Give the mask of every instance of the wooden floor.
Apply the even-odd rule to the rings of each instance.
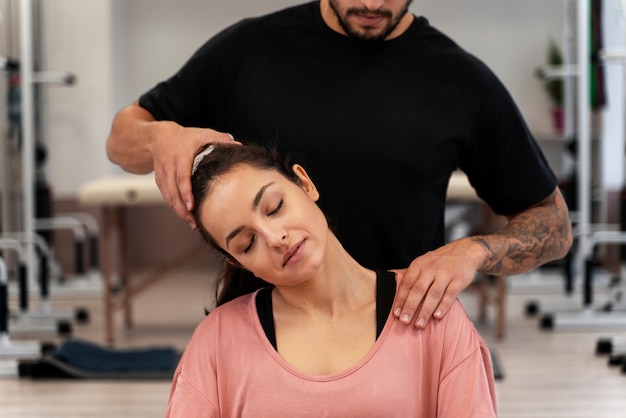
[[[501,341],[495,341],[492,323],[476,324],[506,375],[496,384],[500,418],[613,418],[626,417],[626,377],[618,369],[607,366],[607,357],[595,355],[596,342],[602,337],[626,337],[626,325],[620,330],[542,331],[538,325],[538,319],[525,316],[525,306],[529,300],[539,300],[544,307],[563,300],[559,292],[546,295],[537,288],[522,290],[513,285],[509,292],[507,337]],[[15,361],[5,360],[0,365],[5,374],[0,379],[0,418],[75,417],[134,417],[163,417],[170,385],[170,381],[125,381],[63,380],[35,381],[16,377],[13,372]],[[145,292],[135,304],[135,327],[129,330],[121,329],[121,316],[118,316],[118,347],[174,346],[182,350],[195,326],[204,316],[203,307],[211,301],[211,260],[197,261],[165,279]],[[88,324],[74,325],[74,336],[99,343],[103,343],[102,310],[97,295],[84,293],[79,300],[68,296],[54,298],[53,309],[70,310],[78,306],[87,307],[92,319]],[[460,298],[473,318],[477,312],[476,301],[470,292]],[[54,336],[37,336],[39,340],[54,341]],[[517,277],[510,280],[523,281],[526,277]]]

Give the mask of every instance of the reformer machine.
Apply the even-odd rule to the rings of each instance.
[[[0,312],[0,354],[18,359],[17,374],[21,377],[40,378],[147,379],[170,379],[181,353],[172,347],[154,347],[124,350],[105,347],[73,338],[63,339],[60,344],[27,342],[18,346],[10,340],[9,333],[13,335],[28,326],[33,337],[42,335],[41,331],[57,331],[57,335],[68,336],[72,329],[56,330],[55,321],[73,319],[84,322],[88,319],[88,312],[79,309],[76,313],[68,314],[51,309],[49,295],[59,290],[73,292],[95,291],[98,295],[104,292],[99,264],[98,223],[88,213],[55,215],[51,211],[51,194],[47,188],[42,166],[46,156],[45,143],[46,96],[44,87],[51,84],[72,85],[75,79],[71,73],[43,71],[42,24],[43,0],[14,0],[19,3],[20,61],[7,58],[1,72],[9,74],[9,124],[6,153],[0,155],[10,163],[0,165],[7,168],[0,184],[0,195],[2,199],[2,223],[0,227],[0,241],[19,254],[17,262],[20,277],[18,289],[20,308],[13,322],[8,307]],[[74,240],[76,280],[65,281],[62,272],[55,270],[52,233],[62,228],[72,232]],[[2,259],[2,273],[7,272],[0,284],[0,299],[9,293],[9,287],[1,284],[9,282],[11,266]],[[39,311],[34,311],[28,307],[29,285],[39,289]],[[84,257],[85,252],[89,254],[89,270]]]
[[[578,0],[576,12],[577,18],[576,110],[577,134],[577,167],[578,171],[577,198],[577,213],[575,231],[575,242],[571,272],[582,293],[582,302],[577,311],[546,313],[541,319],[541,328],[549,330],[618,327],[626,326],[626,312],[620,310],[621,304],[619,297],[626,283],[626,277],[622,274],[606,287],[610,297],[601,304],[594,303],[594,284],[596,271],[595,256],[597,247],[604,244],[626,244],[626,233],[620,230],[620,225],[593,224],[592,219],[593,183],[590,114],[590,89],[589,84],[591,69],[589,30],[590,14],[589,0]],[[600,158],[605,163],[600,166],[600,190],[606,188],[605,193],[615,190],[622,191],[624,179],[624,128],[623,124],[625,88],[622,71],[610,65],[626,57],[623,51],[624,33],[624,20],[626,16],[623,4],[620,0],[592,2],[597,18],[604,22],[601,33],[594,33],[595,37],[602,36],[603,44],[597,59],[606,77],[608,100],[602,112],[603,122],[600,145]]]
[[[4,3],[6,10],[0,10],[3,16],[0,27],[7,35],[0,44],[0,54],[6,52],[8,56],[0,56],[0,97],[7,98],[0,103],[0,203],[0,251],[2,280],[0,287],[0,359],[9,358],[20,360],[35,358],[43,352],[41,340],[54,337],[66,338],[72,334],[72,320],[82,324],[89,320],[88,310],[79,307],[72,313],[52,308],[50,296],[69,283],[81,283],[73,291],[86,291],[91,283],[95,291],[102,290],[98,270],[98,223],[87,214],[77,214],[54,216],[52,212],[52,196],[46,180],[44,167],[47,156],[45,144],[46,127],[45,123],[46,85],[55,84],[68,86],[74,83],[76,77],[66,72],[41,71],[43,56],[41,25],[42,0],[19,0],[19,15],[11,8],[18,0]],[[63,281],[63,273],[54,259],[53,246],[53,231],[66,228],[73,233],[75,244],[75,274],[80,280]],[[20,54],[15,53],[14,32],[10,22],[20,20]],[[14,312],[9,309],[9,298],[12,294],[20,305]],[[90,272],[86,269],[84,254],[87,244],[90,256]],[[30,307],[30,300],[37,297],[38,306]],[[15,337],[31,341],[11,341]],[[34,40],[38,36],[39,42],[35,49]]]
[[[618,274],[613,276],[598,268],[597,258],[601,246],[626,244],[626,234],[619,222],[611,223],[603,222],[601,218],[616,204],[614,196],[621,193],[624,181],[624,89],[623,74],[614,64],[625,57],[623,45],[626,16],[625,6],[622,0],[566,0],[566,21],[564,33],[564,64],[556,67],[544,66],[539,69],[538,75],[545,80],[562,79],[564,87],[565,119],[563,139],[571,142],[568,147],[575,158],[571,171],[570,209],[574,226],[574,245],[564,261],[562,274],[555,275],[563,281],[544,293],[552,293],[560,287],[565,295],[564,300],[539,307],[537,302],[530,302],[526,307],[527,315],[537,315],[541,309],[540,326],[543,330],[612,328],[626,325],[626,314],[622,295],[626,295],[626,279],[622,265]],[[605,75],[607,102],[601,113],[603,126],[598,143],[598,152],[592,146],[591,106],[592,100],[590,83],[593,74]],[[535,286],[545,286],[546,281],[542,270],[528,275]],[[600,291],[609,292],[601,303],[594,302],[594,295]],[[604,164],[593,164],[596,151]]]
[[[12,342],[9,333],[10,322],[9,315],[8,290],[8,276],[6,264],[3,258],[0,258],[0,359],[12,359],[35,358],[40,354],[41,350],[39,344],[30,341],[22,342]],[[22,245],[19,241],[4,238],[0,240],[0,248],[15,251],[20,261],[20,271],[23,273],[19,279],[25,281],[26,266],[24,260]]]

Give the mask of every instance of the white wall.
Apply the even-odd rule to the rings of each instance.
[[[78,75],[78,84],[69,88],[51,88],[49,96],[50,110],[50,158],[47,172],[56,196],[73,196],[84,182],[120,170],[106,160],[104,145],[115,111],[134,100],[144,91],[179,68],[196,48],[217,31],[241,18],[260,14],[303,2],[298,0],[45,0],[49,69],[69,70]],[[561,39],[565,0],[415,0],[410,9],[416,14],[427,16],[432,24],[447,33],[461,45],[485,61],[499,76],[512,93],[533,131],[541,136],[552,130],[549,114],[549,103],[534,73],[535,68],[544,63],[548,38]]]
[[[48,70],[68,70],[78,77],[75,85],[68,87],[48,87],[47,109],[49,129],[47,135],[49,160],[45,169],[55,196],[74,195],[85,181],[110,173],[113,167],[105,155],[104,141],[110,126],[113,83],[111,65],[114,59],[111,37],[112,20],[110,2],[106,0],[46,0],[45,5],[45,41]]]

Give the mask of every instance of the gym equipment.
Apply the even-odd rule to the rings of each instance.
[[[597,341],[596,350],[596,355],[608,355],[607,365],[610,367],[619,367],[621,373],[626,375],[626,338],[617,338],[613,337],[611,338],[601,338]]]
[[[86,269],[84,261],[84,257],[85,235],[82,223],[76,219],[69,217],[55,217],[51,218],[35,218],[35,226],[37,230],[42,231],[68,229],[74,234],[75,273],[79,275],[86,275]]]
[[[583,301],[583,310],[578,312],[560,312],[556,314],[548,314],[544,315],[541,321],[541,328],[546,329],[560,328],[592,326],[597,327],[604,327],[621,326],[626,325],[626,312],[617,312],[605,309],[599,309],[593,305],[593,273],[594,269],[593,252],[596,246],[601,243],[626,243],[626,233],[619,231],[598,231],[589,235],[587,252],[582,254],[584,262]],[[620,304],[621,302],[618,297],[622,292],[613,292],[612,295],[616,297],[616,300],[610,300],[606,303],[612,307]],[[624,286],[624,280],[620,280],[620,285]]]
[[[572,269],[582,287],[583,297],[582,307],[577,312],[559,312],[545,315],[539,323],[543,329],[603,327],[621,327],[626,325],[626,312],[615,312],[621,305],[620,295],[623,294],[623,288],[610,287],[611,294],[609,300],[599,307],[593,305],[594,266],[593,253],[596,246],[600,244],[626,244],[626,232],[596,228],[591,223],[592,182],[591,177],[591,155],[590,95],[589,80],[597,68],[592,68],[590,56],[589,24],[591,16],[588,0],[578,0],[577,7],[577,104],[577,165],[578,173],[577,190],[576,245]],[[602,181],[606,186],[606,191],[620,190],[623,186],[624,146],[624,129],[623,125],[624,101],[624,86],[622,74],[615,74],[614,68],[609,68],[608,62],[626,61],[626,54],[600,48],[598,58],[593,64],[604,63],[608,82],[612,86],[608,90],[610,107],[603,111],[602,152]],[[621,1],[603,2],[602,16],[599,15],[599,2],[593,2],[594,22],[602,21],[603,36],[607,36],[608,43],[623,43],[623,25],[615,16],[624,17]],[[609,158],[619,158],[618,164],[611,164]],[[596,41],[599,28],[593,26],[594,36]],[[613,281],[624,287],[626,280]],[[617,169],[618,175],[610,173],[610,169]],[[616,189],[617,180],[621,186]]]
[[[22,333],[27,335],[38,334],[57,334],[65,336],[71,334],[72,327],[68,321],[63,319],[66,315],[55,314],[51,309],[49,301],[47,260],[49,256],[49,249],[44,239],[37,234],[13,233],[0,234],[0,247],[17,241],[22,247],[20,258],[21,265],[19,283],[19,289],[20,311],[14,323],[14,333]],[[38,272],[39,276],[40,300],[41,304],[39,312],[33,312],[29,310],[29,294],[28,290],[29,282],[26,272],[28,265],[24,254],[28,244],[36,245],[40,255]]]
[[[70,221],[66,216],[60,219],[52,218],[52,208],[51,193],[42,168],[47,156],[44,139],[47,134],[44,124],[46,91],[40,86],[53,84],[68,85],[75,83],[75,75],[61,71],[39,71],[44,60],[43,37],[41,32],[42,2],[20,2],[20,42],[21,62],[7,58],[0,61],[9,78],[8,103],[9,125],[6,150],[2,155],[6,173],[3,183],[2,231],[22,231],[19,239],[26,245],[25,253],[29,283],[33,287],[38,285],[41,304],[40,312],[28,312],[28,293],[20,292],[22,300],[20,320],[26,320],[31,331],[35,332],[36,324],[42,325],[41,321],[58,319],[66,322],[58,324],[59,334],[71,333],[71,326],[66,320],[74,318],[80,322],[86,322],[90,317],[84,308],[77,308],[74,314],[54,311],[50,308],[49,299],[51,286],[60,282],[60,272],[58,282],[52,282],[51,275],[60,271],[52,255],[52,230],[69,225]],[[85,275],[83,252],[85,238],[82,229],[75,226],[75,231],[83,241],[77,244],[76,260],[78,271]],[[93,227],[94,222],[90,220],[89,229]]]
[[[600,355],[620,353],[626,353],[626,338],[620,338],[613,337],[609,338],[602,338],[598,339],[596,346],[596,354]]]
[[[58,215],[58,217],[68,217],[77,220],[83,225],[87,233],[89,268],[87,280],[80,280],[81,285],[87,282],[92,286],[96,286],[96,291],[101,292],[101,283],[99,259],[99,227],[97,219],[90,214],[83,212],[78,212],[74,213],[66,213]],[[77,253],[79,253],[83,250],[76,247]]]
[[[98,234],[97,221],[87,214],[75,214],[71,216],[67,215],[60,215],[50,218],[36,218],[35,223],[37,230],[61,230],[66,229],[72,232],[74,237],[74,269],[73,280],[67,280],[59,274],[56,278],[55,282],[60,284],[55,287],[55,291],[62,292],[66,296],[73,292],[84,297],[87,291],[99,296],[102,291],[102,284],[100,275],[98,269]],[[85,250],[86,244],[88,244],[89,254],[89,271],[85,260]],[[53,257],[49,257],[50,269],[51,272],[55,265],[52,263]],[[86,233],[90,235],[87,238]]]
[[[0,258],[0,359],[12,359],[17,358],[21,359],[28,358],[35,358],[39,355],[41,350],[39,344],[35,342],[14,342],[10,341],[9,328],[8,289],[8,282],[6,264],[2,258]],[[21,254],[21,244],[16,241],[12,243],[7,240],[2,240],[2,247],[10,248]]]

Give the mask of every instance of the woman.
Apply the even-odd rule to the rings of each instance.
[[[390,313],[397,284],[394,273],[368,270],[360,265],[347,253],[329,228],[325,217],[317,205],[318,191],[302,166],[285,161],[266,149],[251,146],[210,148],[197,158],[192,183],[196,207],[194,215],[205,240],[225,256],[228,263],[218,297],[218,305],[196,329],[176,371],[168,405],[167,417],[408,417],[496,417],[493,372],[488,350],[458,301],[445,317],[422,330],[402,326]]]

